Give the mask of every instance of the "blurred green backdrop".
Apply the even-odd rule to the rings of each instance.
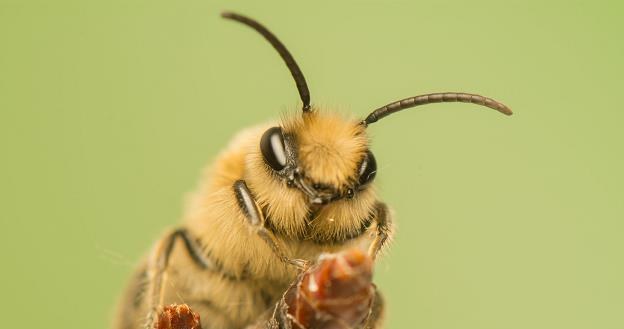
[[[504,101],[517,112],[510,118],[471,105],[436,105],[390,117],[371,129],[380,170],[377,178],[381,195],[395,209],[399,232],[389,254],[377,267],[376,281],[388,298],[388,328],[624,328],[624,247],[622,95],[624,64],[622,5],[615,1],[439,1],[156,1],[152,0],[52,1],[0,0],[0,117],[1,315],[4,328],[107,328],[115,302],[134,265],[164,229],[177,223],[184,195],[194,187],[200,171],[240,128],[272,119],[295,107],[298,97],[288,72],[272,49],[255,32],[219,18],[222,9],[237,10],[265,22],[289,46],[309,80],[313,102],[361,115],[390,101],[420,93],[452,90],[478,92]]]

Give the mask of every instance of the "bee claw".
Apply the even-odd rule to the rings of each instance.
[[[289,264],[294,266],[297,267],[298,270],[302,272],[306,271],[310,266],[310,262],[306,260],[302,259],[289,259],[288,262]]]

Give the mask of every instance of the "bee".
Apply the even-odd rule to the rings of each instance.
[[[292,55],[277,37],[257,21],[235,13],[225,12],[222,17],[248,26],[264,37],[280,55],[293,77],[302,103],[301,112],[284,117],[279,123],[257,126],[241,131],[205,171],[197,189],[190,198],[180,226],[165,233],[138,268],[121,301],[114,329],[152,328],[159,307],[175,303],[186,303],[201,316],[204,329],[244,328],[254,323],[272,309],[296,277],[320,254],[336,252],[355,247],[364,247],[373,261],[394,234],[393,223],[388,206],[378,198],[374,186],[378,163],[371,151],[367,130],[370,125],[393,113],[431,103],[446,102],[472,103],[490,108],[507,115],[513,114],[507,106],[488,97],[460,92],[431,93],[407,98],[377,108],[362,120],[353,119],[311,104],[310,95],[304,75]],[[375,298],[374,311],[367,326],[380,327],[383,310],[382,298]]]

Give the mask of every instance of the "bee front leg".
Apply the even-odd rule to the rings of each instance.
[[[374,240],[371,244],[368,251],[370,257],[374,260],[379,252],[385,245],[389,237],[391,237],[393,230],[392,220],[389,209],[385,203],[381,202],[377,202],[375,206],[375,214],[374,219],[376,223],[376,236]]]
[[[263,239],[281,261],[289,265],[294,266],[303,271],[309,266],[308,261],[301,259],[291,259],[284,253],[273,233],[265,227],[265,218],[257,203],[254,199],[244,180],[239,180],[235,182],[233,187],[241,210],[245,216],[248,223],[255,233]]]

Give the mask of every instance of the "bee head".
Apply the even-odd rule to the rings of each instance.
[[[369,143],[364,126],[357,121],[330,112],[310,111],[303,115],[285,119],[280,126],[273,127],[265,131],[260,141],[261,154],[268,170],[284,181],[287,186],[301,190],[308,198],[310,204],[321,205],[344,198],[352,198],[360,191],[366,188],[373,181],[376,174],[376,161],[369,147]]]

